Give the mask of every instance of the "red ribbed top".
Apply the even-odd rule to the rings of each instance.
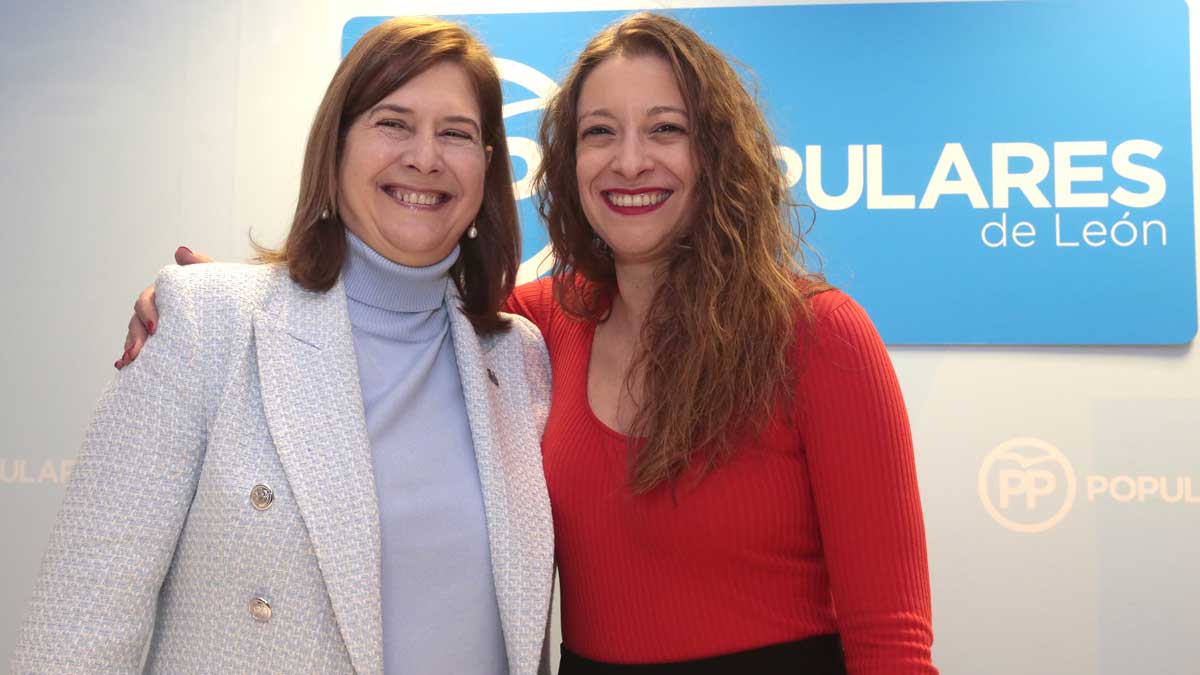
[[[538,324],[548,344],[553,372],[552,404],[543,442],[544,466],[553,512],[562,597],[562,634],[567,649],[594,660],[624,663],[668,662],[713,656],[834,632],[842,634],[849,675],[932,675],[930,599],[925,541],[909,425],[898,382],[883,343],[863,309],[840,291],[814,296],[815,330],[802,332],[802,369],[797,392],[797,424],[773,423],[762,437],[740,443],[736,457],[697,482],[681,479],[674,502],[668,487],[635,497],[627,487],[627,438],[596,419],[587,401],[587,376],[594,326],[571,318],[556,305],[548,278],[518,287],[507,308]]]

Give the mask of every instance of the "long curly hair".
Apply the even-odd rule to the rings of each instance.
[[[587,44],[548,105],[539,132],[544,157],[534,177],[536,204],[548,227],[555,261],[552,273],[556,299],[567,312],[585,321],[604,322],[617,283],[613,260],[598,242],[581,206],[575,163],[579,95],[587,76],[604,60],[619,54],[659,56],[669,63],[688,108],[692,148],[699,171],[693,219],[672,248],[640,335],[642,346],[625,381],[628,392],[635,373],[641,377],[640,403],[631,427],[630,486],[638,494],[675,481],[697,460],[704,461],[700,477],[732,454],[734,438],[760,434],[774,416],[791,409],[797,365],[793,356],[798,330],[811,317],[807,297],[828,287],[820,276],[804,272],[800,222],[763,113],[726,58],[692,30],[673,19],[653,13],[637,13],[610,25]]]

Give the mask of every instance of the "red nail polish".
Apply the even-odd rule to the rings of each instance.
[[[150,321],[146,324],[147,330],[150,334],[154,334],[156,327],[156,322]]]
[[[122,367],[122,360],[118,360],[114,362],[114,368],[120,370]]]
[[[185,246],[180,246],[178,250],[185,251],[190,255],[194,255],[193,251],[189,248]]]

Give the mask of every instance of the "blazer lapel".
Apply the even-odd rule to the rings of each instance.
[[[325,293],[306,291],[286,279],[279,302],[255,313],[254,330],[263,403],[268,426],[312,543],[351,662],[358,673],[382,673],[382,628],[379,577],[380,547],[377,498],[357,366],[342,281]]]
[[[529,411],[506,406],[499,396],[500,386],[489,371],[490,355],[468,319],[458,311],[462,301],[452,283],[447,290],[447,306],[450,310],[451,333],[471,430],[485,509],[494,582],[511,673],[531,673],[537,670],[545,635],[544,612],[549,610],[552,569],[548,550],[545,565],[539,567],[537,552],[550,547],[548,517],[545,529],[537,529],[537,520],[513,499],[523,500],[530,487],[509,483],[524,474],[519,467],[511,464],[520,453],[505,453],[505,444],[519,442],[524,439],[506,437],[504,415],[527,415]],[[534,470],[540,474],[540,460]]]

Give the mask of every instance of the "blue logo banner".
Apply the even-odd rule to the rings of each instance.
[[[669,11],[747,69],[775,132],[796,199],[816,209],[809,239],[828,278],[866,307],[889,344],[1177,344],[1192,341],[1197,325],[1187,4],[1181,0],[1132,2],[1075,1],[789,6],[678,9]],[[535,129],[545,98],[589,38],[626,11],[451,15],[472,28],[491,48],[505,82],[505,114],[523,220],[526,279],[534,277],[548,239],[529,200],[528,169],[539,161]],[[343,28],[343,55],[363,33],[388,17],[358,17]]]

